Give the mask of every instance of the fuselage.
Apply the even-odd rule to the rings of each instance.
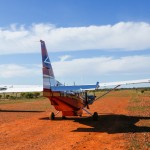
[[[44,89],[43,96],[48,97],[51,103],[51,105],[53,105],[57,111],[62,111],[62,115],[65,116],[78,116],[82,115],[82,110],[85,106],[85,104],[83,98],[79,95],[81,94],[75,93],[76,94],[71,93],[67,93],[58,91],[59,92],[54,92],[48,89]]]

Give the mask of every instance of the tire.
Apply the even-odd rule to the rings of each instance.
[[[65,120],[66,118],[66,116],[62,116],[62,119]]]
[[[55,114],[52,112],[50,116],[50,120],[55,120]]]
[[[94,121],[98,121],[98,117],[99,117],[97,112],[94,112],[94,113],[92,117]]]

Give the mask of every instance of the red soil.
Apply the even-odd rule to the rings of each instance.
[[[78,150],[82,149],[91,150],[110,150],[125,149],[127,141],[124,139],[124,135],[131,131],[128,128],[129,124],[128,123],[132,124],[126,108],[127,108],[128,104],[129,97],[108,97],[95,102],[94,104],[90,106],[90,110],[93,114],[93,112],[97,111],[99,115],[99,120],[94,122],[91,117],[86,117],[88,116],[85,112],[81,118],[77,117],[70,117],[65,120],[61,120],[60,113],[54,122],[48,119],[50,112],[55,110],[51,107],[47,108],[49,101],[47,100],[33,102],[12,104],[1,104],[0,107],[0,150],[40,150],[53,149],[68,150],[72,149]],[[42,110],[44,112],[39,112]]]

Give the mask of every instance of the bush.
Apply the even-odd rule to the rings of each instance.
[[[19,95],[23,98],[25,98],[25,94],[27,93],[22,93]]]
[[[22,93],[19,95],[23,98],[31,99],[29,98],[33,99],[31,98],[37,98],[41,95],[40,94],[39,92],[35,92],[33,93],[29,92],[27,93]]]
[[[6,99],[9,99],[10,95],[6,95]]]
[[[38,98],[40,95],[40,93],[36,92],[34,93],[32,94],[34,94],[34,98]]]
[[[16,97],[14,96],[10,96],[9,99],[16,99]]]
[[[27,93],[25,93],[25,98],[30,99],[34,98],[34,94],[29,92]]]
[[[2,95],[0,95],[0,100],[2,97]]]

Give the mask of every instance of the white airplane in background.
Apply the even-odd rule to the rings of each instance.
[[[7,86],[0,86],[0,91],[4,91],[7,90]]]
[[[17,93],[22,92],[41,92],[43,90],[43,86],[41,85],[0,85],[0,93],[10,93],[15,92],[13,93],[17,92],[15,93],[19,92]]]

